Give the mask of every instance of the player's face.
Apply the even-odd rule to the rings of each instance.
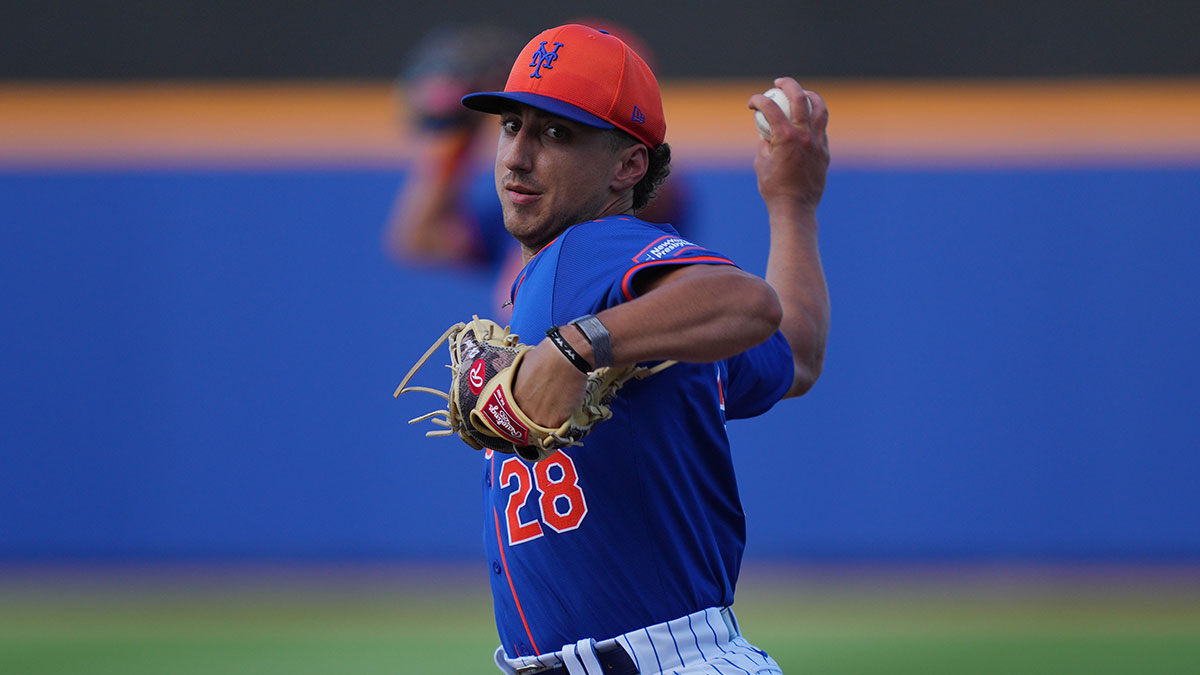
[[[524,105],[516,105],[500,115],[501,128],[495,168],[496,185],[502,207],[506,229],[521,242],[527,252],[536,252],[568,226],[623,211],[620,194],[613,191],[613,179],[622,161],[603,131],[567,120]]]

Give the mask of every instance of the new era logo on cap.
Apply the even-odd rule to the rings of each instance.
[[[464,106],[485,112],[498,113],[504,100],[519,102],[597,128],[620,128],[652,148],[660,146],[665,138],[666,128],[658,82],[646,62],[624,42],[611,34],[578,24],[570,24],[546,30],[529,42],[513,65],[504,91],[473,93],[463,98]]]

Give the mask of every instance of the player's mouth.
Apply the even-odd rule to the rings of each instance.
[[[541,199],[542,193],[517,183],[506,183],[505,190],[511,203],[515,205],[526,205],[531,204]]]

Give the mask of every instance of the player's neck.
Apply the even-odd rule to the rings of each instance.
[[[594,217],[593,220],[616,215],[633,215],[633,197],[632,190],[626,190],[613,196],[606,206],[602,209],[600,214]]]
[[[575,225],[617,215],[633,216],[632,200],[633,202],[632,192],[627,192],[614,196],[595,216],[578,218],[575,222],[571,222],[558,229],[547,239],[531,243],[522,240],[518,240],[521,246],[523,263],[527,263],[541,250],[551,243],[566,230]]]

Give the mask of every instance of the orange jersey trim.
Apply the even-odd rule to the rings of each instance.
[[[498,513],[494,506],[493,508],[498,545],[500,552],[504,571],[517,609],[535,654],[540,654],[541,652],[533,638],[527,621],[510,575],[504,551],[504,546],[500,534],[500,526],[498,517]]]
[[[627,271],[622,281],[622,291],[627,301],[632,300],[633,296],[630,284],[633,276],[642,269],[649,266],[669,264],[680,265],[699,263],[712,263],[732,265],[737,266],[730,260],[725,258],[713,256],[698,256],[686,258],[678,258],[650,261],[636,265]]]

